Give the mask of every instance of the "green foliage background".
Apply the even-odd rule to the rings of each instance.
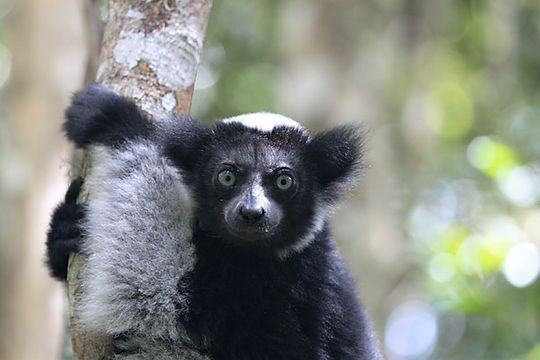
[[[410,1],[330,1],[303,2],[305,7],[334,8],[322,17],[338,28],[344,28],[351,46],[368,53],[382,34],[378,31],[403,21],[405,34],[394,34],[392,59],[375,54],[372,61],[385,64],[381,77],[376,80],[381,101],[380,116],[373,121],[386,126],[390,134],[391,165],[398,189],[400,231],[406,240],[406,257],[413,280],[412,285],[435,312],[438,319],[438,341],[429,358],[446,359],[540,359],[540,283],[536,281],[524,287],[514,287],[503,275],[503,266],[509,251],[518,243],[527,241],[539,246],[540,137],[540,2],[536,1]],[[205,62],[218,78],[214,86],[196,92],[193,114],[207,120],[260,109],[282,111],[276,105],[277,94],[278,70],[287,57],[278,35],[280,1],[231,1],[215,3],[208,31]],[[518,186],[528,186],[529,193],[514,195]],[[461,325],[456,329],[444,325],[458,321]],[[523,182],[509,180],[511,175]],[[320,41],[314,33],[313,42]]]

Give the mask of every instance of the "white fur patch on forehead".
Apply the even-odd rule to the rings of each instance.
[[[241,124],[249,128],[257,129],[262,132],[271,132],[275,127],[280,126],[285,126],[299,129],[303,130],[304,129],[300,124],[293,120],[285,116],[277,114],[265,112],[259,112],[257,113],[250,113],[236,116],[228,118],[222,120],[222,122],[227,123],[231,123],[236,122]]]

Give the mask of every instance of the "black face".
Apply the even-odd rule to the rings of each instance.
[[[251,242],[269,239],[277,233],[284,217],[292,203],[301,185],[301,180],[295,168],[299,170],[299,166],[289,154],[274,148],[269,144],[250,143],[245,144],[238,149],[232,148],[210,161],[212,176],[212,191],[217,200],[218,213],[222,214],[216,221],[222,222],[222,226],[230,238]]]
[[[226,162],[218,166],[219,171],[214,178],[214,188],[216,195],[224,205],[222,209],[224,224],[231,236],[250,241],[258,240],[271,237],[281,222],[283,215],[283,211],[279,203],[269,194],[278,191],[288,192],[285,196],[290,197],[294,195],[292,170],[288,167],[281,167],[274,169],[266,164],[241,165],[237,162],[232,163]]]
[[[199,226],[214,237],[236,245],[264,249],[282,250],[292,245],[312,229],[322,204],[330,204],[337,195],[336,186],[349,175],[358,155],[357,139],[342,138],[338,141],[327,132],[310,140],[306,131],[289,127],[277,127],[271,132],[261,132],[236,123],[219,123],[209,129],[194,123],[194,128],[173,133],[168,149],[169,156],[184,170],[192,187],[195,191],[196,217]],[[340,144],[348,144],[346,150]],[[325,152],[325,148],[331,151],[331,155]],[[190,137],[184,138],[187,133]]]
[[[197,186],[198,219],[203,229],[232,243],[260,248],[278,248],[285,245],[290,235],[299,236],[310,221],[313,185],[304,165],[301,152],[308,138],[301,132],[287,128],[271,133],[261,133],[248,129],[229,125],[221,127],[216,127],[214,131],[216,138],[210,146],[200,168],[201,179]]]

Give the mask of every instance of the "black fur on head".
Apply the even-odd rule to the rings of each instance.
[[[167,156],[180,168],[194,192],[197,224],[203,231],[232,244],[260,249],[272,249],[281,254],[288,253],[290,249],[300,249],[321,229],[326,219],[328,207],[336,202],[344,185],[348,183],[358,174],[361,153],[359,132],[351,127],[341,127],[318,134],[311,139],[306,130],[299,127],[278,125],[270,130],[262,130],[236,122],[219,122],[209,128],[193,120],[183,122],[178,122],[166,132],[165,147]]]

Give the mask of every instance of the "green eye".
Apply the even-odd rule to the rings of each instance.
[[[276,178],[276,186],[281,190],[286,190],[290,189],[293,184],[293,179],[291,176],[284,174],[280,175]]]
[[[221,171],[220,171],[217,178],[221,185],[228,187],[235,185],[236,181],[236,175],[230,170],[223,170]]]

